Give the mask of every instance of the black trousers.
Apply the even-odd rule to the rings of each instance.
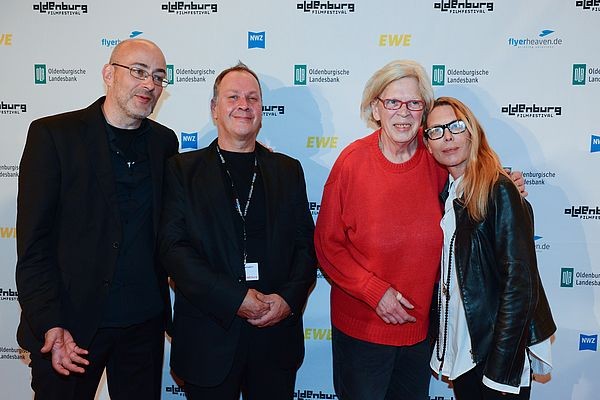
[[[529,400],[531,387],[521,387],[519,394],[512,394],[508,393],[504,394],[501,392],[491,389],[483,384],[483,367],[481,364],[452,381],[453,385],[453,389],[457,400]]]
[[[243,400],[292,400],[293,398],[297,369],[284,369],[272,363],[266,362],[260,348],[254,345],[253,334],[257,333],[257,329],[249,326],[243,326],[242,331],[233,362],[232,368],[223,382],[216,386],[210,387],[200,386],[185,382],[184,388],[188,400],[238,400],[241,392]]]
[[[392,346],[367,342],[349,336],[332,326],[333,379],[336,393],[340,400],[429,400],[428,394],[431,372],[429,365],[429,344],[427,340],[410,346]]]
[[[139,399],[160,400],[164,344],[164,319],[162,315],[143,323],[124,328],[103,328],[99,329],[88,349],[89,353],[87,358],[90,362],[83,374],[72,373],[68,376],[58,375],[51,366],[51,355],[31,354],[32,388],[35,393],[35,400],[93,400],[95,396],[102,374],[105,368],[107,372],[107,384],[111,400]]]

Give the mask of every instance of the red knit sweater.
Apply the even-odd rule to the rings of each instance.
[[[428,317],[434,284],[438,274],[442,243],[442,233],[439,223],[442,215],[439,195],[448,176],[447,171],[438,165],[425,148],[420,135],[417,151],[409,161],[399,164],[389,162],[378,148],[378,130],[370,135],[351,144],[343,150],[333,167],[325,186],[315,233],[315,245],[321,268],[332,281],[331,298],[331,317],[333,325],[348,335],[368,342],[399,346],[415,344],[425,339],[429,323]],[[418,321],[399,325],[386,324],[376,313],[375,309],[383,295],[390,286],[402,293],[416,308],[409,311]]]

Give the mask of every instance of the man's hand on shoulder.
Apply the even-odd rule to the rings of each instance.
[[[521,171],[510,171],[510,176],[513,181],[517,187],[522,197],[527,197],[528,193],[526,190],[525,183],[523,175]]]

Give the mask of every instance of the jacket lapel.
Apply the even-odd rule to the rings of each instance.
[[[256,150],[257,158],[263,184],[265,196],[266,218],[266,228],[267,250],[267,254],[270,254],[269,249],[269,244],[272,243],[272,238],[274,223],[277,215],[276,210],[277,205],[280,204],[279,197],[279,192],[277,182],[277,169],[274,165],[272,156],[269,151],[258,143],[256,143]]]
[[[150,162],[153,197],[153,221],[154,233],[157,234],[160,217],[161,208],[162,186],[164,170],[164,154],[165,150],[155,131],[150,127],[147,136],[147,140],[148,154]]]
[[[242,250],[239,245],[239,239],[234,227],[232,209],[233,205],[228,190],[222,178],[221,162],[218,157],[216,149],[217,140],[214,140],[208,148],[205,157],[205,163],[198,172],[194,180],[194,189],[197,193],[197,198],[207,198],[209,208],[216,216],[215,220],[220,222],[219,228],[224,231],[226,240],[230,245],[231,266],[240,265]],[[237,263],[233,261],[237,259]],[[240,271],[235,271],[236,274]]]
[[[82,136],[87,154],[87,158],[98,181],[100,189],[112,215],[120,226],[120,220],[116,196],[115,180],[112,166],[107,134],[105,128],[105,122],[101,108],[104,98],[101,98],[87,108],[86,112],[82,118],[85,127],[82,131]]]

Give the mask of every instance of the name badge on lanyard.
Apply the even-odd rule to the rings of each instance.
[[[259,275],[258,262],[247,262],[247,243],[246,218],[253,192],[258,170],[258,164],[255,154],[254,161],[254,169],[249,191],[244,209],[242,209],[237,191],[233,179],[229,170],[227,167],[225,159],[221,154],[218,144],[216,149],[231,185],[232,191],[234,193],[235,201],[235,209],[241,218],[243,235],[242,239],[243,247],[243,263],[245,271],[245,277],[246,281],[259,281]]]
[[[252,262],[250,263],[246,262],[244,268],[245,266],[245,275],[246,281],[258,281],[259,279],[259,272],[258,263],[256,262]]]

